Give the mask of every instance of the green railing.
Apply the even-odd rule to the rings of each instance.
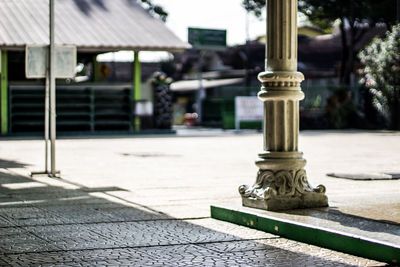
[[[56,101],[57,131],[95,132],[100,131],[133,131],[134,105],[132,97],[132,88],[129,86],[120,86],[112,85],[108,86],[92,85],[58,85],[56,93]],[[9,85],[9,117],[10,133],[29,132],[40,132],[44,130],[44,86],[22,85]]]

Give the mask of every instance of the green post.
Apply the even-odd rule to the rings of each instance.
[[[93,68],[93,80],[94,82],[98,82],[99,80],[99,66],[97,60],[97,55],[96,55],[92,57],[94,58],[92,60]]]
[[[135,102],[141,99],[141,67],[139,57],[139,51],[134,51],[134,60],[133,64],[134,64],[133,84],[133,94],[134,100]],[[135,131],[139,131],[140,129],[140,118],[136,116],[135,115],[134,122],[134,127]]]
[[[8,132],[8,64],[7,51],[1,51],[1,134],[7,134]]]

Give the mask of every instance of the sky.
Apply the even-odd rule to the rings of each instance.
[[[152,2],[163,7],[169,14],[165,25],[182,40],[187,42],[188,27],[219,29],[227,30],[227,43],[229,46],[246,43],[246,13],[244,9],[241,5],[242,0],[153,0]],[[251,40],[265,34],[266,29],[265,22],[265,13],[261,20],[252,15],[248,16],[249,28],[249,37]],[[133,53],[127,51],[100,57],[100,60],[108,60],[133,61]],[[168,58],[168,54],[161,52],[157,53],[145,52],[140,52],[140,61],[155,61]]]
[[[243,44],[246,40],[246,13],[244,9],[241,5],[242,0],[153,0],[153,3],[160,5],[169,13],[166,24],[175,34],[183,40],[187,42],[187,27],[193,27],[206,28],[227,29],[227,41],[228,45]],[[254,39],[260,35],[264,35],[266,30],[265,21],[265,15],[262,20],[255,18],[253,15],[249,15],[249,31],[250,39]]]

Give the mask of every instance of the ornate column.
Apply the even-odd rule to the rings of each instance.
[[[297,0],[267,0],[267,25],[266,66],[265,72],[260,73],[258,77],[262,84],[261,90],[258,94],[259,99],[264,101],[264,151],[260,153],[256,164],[259,169],[255,184],[251,187],[244,185],[239,187],[243,205],[268,210],[281,210],[301,208],[323,207],[328,206],[328,202],[323,184],[313,189],[308,182],[305,169],[306,161],[298,150],[299,120],[299,101],[303,99],[304,95],[300,87],[300,83],[304,78],[303,74],[297,71]]]

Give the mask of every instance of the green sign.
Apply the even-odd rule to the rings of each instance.
[[[188,28],[188,42],[196,48],[207,49],[222,49],[226,47],[226,30],[209,29],[195,28]]]

